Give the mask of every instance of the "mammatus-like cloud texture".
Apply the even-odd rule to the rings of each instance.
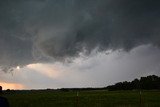
[[[49,61],[50,59],[59,60],[64,60],[68,58],[73,58],[79,56],[79,53],[83,52],[88,55],[93,49],[97,48],[99,52],[104,51],[109,49],[113,50],[122,49],[128,51],[135,47],[140,45],[149,44],[159,47],[160,45],[160,5],[160,1],[156,0],[4,0],[0,2],[0,62],[1,70],[6,71],[16,66],[24,66],[31,63],[42,62]]]

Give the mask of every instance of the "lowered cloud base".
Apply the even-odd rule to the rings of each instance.
[[[96,51],[92,52],[90,56],[86,56],[80,55],[82,56],[75,59],[74,59],[72,63],[67,63],[69,64],[59,62],[49,63],[42,63],[30,64],[22,68],[13,70],[12,74],[8,73],[1,73],[0,77],[0,81],[6,82],[7,83],[14,82],[15,84],[19,84],[23,85],[26,89],[41,89],[52,88],[83,87],[102,87],[113,84],[120,81],[129,81],[134,79],[135,78],[143,76],[152,75],[152,74],[159,75],[160,65],[160,56],[159,58],[160,51],[159,49],[154,47],[150,45],[144,45],[133,49],[133,50],[129,52],[130,53],[121,50],[119,51],[115,51],[111,52],[107,55],[106,52],[101,53],[96,53]]]
[[[159,74],[160,50],[160,13],[160,1],[156,0],[119,0],[121,1],[113,0],[38,0],[13,0],[15,1],[8,0],[0,1],[0,74],[0,81],[3,82],[21,84],[26,88],[42,88],[49,87],[53,88],[64,87],[90,87],[105,86],[121,80],[129,80],[143,75],[154,74]]]

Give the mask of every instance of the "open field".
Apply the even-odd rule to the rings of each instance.
[[[63,91],[59,91],[48,90],[44,91],[22,91],[8,92],[3,94],[3,96],[7,98],[10,104],[10,107],[160,107],[160,91],[143,91],[141,97],[140,96],[139,91],[107,91],[103,90],[91,91],[79,91],[78,94],[78,98],[77,95],[77,91],[69,91],[67,92]]]

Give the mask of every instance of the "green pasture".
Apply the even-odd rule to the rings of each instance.
[[[10,104],[10,107],[160,107],[160,91],[142,91],[142,93],[140,96],[139,91],[112,91],[102,90],[94,91],[96,90],[86,91],[78,91],[78,98],[77,95],[77,91],[59,91],[47,90],[45,91],[20,91],[8,92],[4,92],[2,96],[6,97],[8,100]]]

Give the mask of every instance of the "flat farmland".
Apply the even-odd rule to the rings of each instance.
[[[141,96],[139,91],[113,91],[101,90],[73,91],[45,90],[36,90],[33,91],[16,91],[4,92],[2,96],[6,97],[8,99],[10,106],[11,107],[160,107],[160,91],[142,91]]]

